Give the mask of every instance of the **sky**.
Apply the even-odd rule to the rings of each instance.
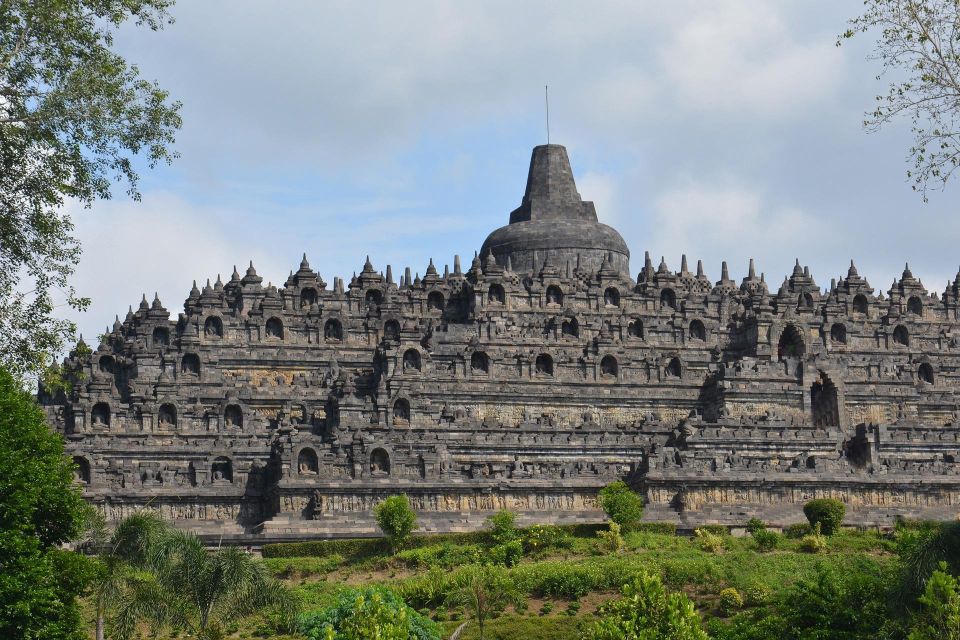
[[[925,204],[907,180],[910,122],[897,122],[876,133],[864,132],[863,115],[886,86],[869,34],[836,47],[837,36],[862,6],[861,0],[757,0],[586,2],[352,2],[203,0],[174,6],[175,23],[158,33],[125,27],[115,42],[119,52],[183,103],[175,164],[143,173],[140,203],[118,195],[72,214],[85,252],[72,282],[93,303],[88,312],[72,315],[86,336],[94,336],[154,291],[175,317],[192,286],[252,263],[264,279],[280,286],[304,254],[327,282],[359,272],[368,253],[376,269],[424,271],[431,257],[441,270],[458,253],[467,265],[489,232],[504,224],[522,197],[531,148],[546,141],[544,85],[550,85],[550,141],[567,147],[581,196],[596,203],[599,219],[618,228],[630,248],[632,276],[642,268],[644,250],[676,270],[684,253],[717,281],[725,259],[735,279],[744,277],[751,256],[775,291],[798,257],[824,288],[845,273],[851,259],[875,288],[885,291],[907,263],[930,290],[941,293],[960,265],[960,183],[932,193]]]

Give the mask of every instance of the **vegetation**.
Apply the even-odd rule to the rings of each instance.
[[[173,0],[80,0],[72,2],[36,2],[13,0],[0,3],[0,240],[0,364],[17,377],[39,373],[75,329],[70,322],[52,317],[54,291],[64,292],[69,305],[84,309],[89,302],[76,296],[68,281],[81,253],[69,214],[62,208],[69,200],[89,207],[97,199],[110,198],[112,181],[124,180],[129,195],[138,199],[137,157],[150,166],[173,159],[173,133],[180,127],[179,104],[170,102],[166,91],[140,77],[138,68],[113,51],[113,35],[128,21],[155,31],[171,20],[167,12]]]
[[[349,590],[341,593],[336,603],[326,609],[303,616],[299,625],[304,635],[311,640],[367,640],[373,638],[380,640],[440,640],[439,628],[434,622],[419,614],[408,606],[389,589],[373,587],[363,589]]]
[[[643,512],[643,502],[641,496],[635,492],[623,481],[616,481],[602,488],[599,493],[599,503],[611,521],[617,523],[621,528],[628,529],[634,526],[639,522]]]
[[[90,513],[73,481],[73,464],[64,454],[62,439],[48,428],[41,409],[36,402],[7,371],[0,369],[0,516],[0,637],[45,640],[82,638],[78,599],[93,575],[93,566],[82,555],[59,549],[60,545],[75,539],[81,534]]]
[[[832,535],[840,529],[845,513],[846,508],[844,504],[838,500],[825,498],[826,499],[816,499],[808,501],[803,508],[804,513],[809,522],[812,527],[820,526],[820,533],[827,536]]]
[[[395,553],[408,541],[416,526],[416,514],[411,508],[406,495],[395,495],[388,498],[374,507],[374,514],[378,525],[385,535],[390,545],[391,551]]]
[[[838,45],[860,33],[876,33],[879,39],[872,56],[880,62],[884,73],[892,77],[886,94],[877,96],[874,107],[866,112],[864,124],[868,131],[875,131],[902,116],[911,122],[914,141],[908,153],[913,167],[906,173],[913,181],[913,190],[922,192],[925,200],[929,186],[946,186],[960,162],[960,132],[957,128],[960,108],[960,56],[956,49],[960,24],[960,4],[949,0],[865,0],[862,14],[850,21],[850,27],[838,38]]]
[[[484,639],[485,626],[488,619],[501,613],[508,604],[520,601],[519,593],[513,579],[505,569],[492,565],[474,565],[459,573],[447,596],[447,602],[456,606],[464,606],[477,622],[480,640]]]
[[[683,593],[667,593],[659,577],[642,573],[623,587],[622,598],[600,608],[601,619],[584,636],[586,640],[707,640],[708,636],[702,628],[700,619],[690,599]]]

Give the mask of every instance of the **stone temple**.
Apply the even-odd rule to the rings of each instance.
[[[738,284],[724,266],[716,282],[683,259],[677,271],[647,258],[634,279],[627,246],[617,230],[598,222],[593,203],[580,199],[564,147],[548,144],[533,149],[525,195],[505,226],[492,232],[466,269],[455,256],[452,271],[429,264],[423,276],[379,271],[370,260],[349,282],[335,277],[330,288],[304,259],[281,288],[265,286],[252,265],[241,275],[191,290],[177,319],[155,298],[118,320],[93,351],[81,344],[64,363],[75,384],[71,394],[39,392],[53,428],[64,434],[86,496],[114,519],[146,506],[201,534],[247,542],[374,533],[371,508],[379,499],[401,492],[409,496],[425,531],[476,529],[493,510],[511,508],[523,523],[601,522],[596,491],[614,479],[625,479],[646,496],[645,519],[677,522],[683,528],[705,523],[741,524],[754,515],[777,525],[800,521],[805,500],[832,496],[847,502],[849,524],[886,525],[897,516],[955,518],[960,507],[960,276],[940,295],[929,292],[907,267],[886,293],[875,291],[853,266],[825,292],[801,264],[773,290],[753,266]]]

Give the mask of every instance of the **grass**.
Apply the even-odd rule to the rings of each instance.
[[[592,623],[598,604],[616,597],[622,584],[641,571],[660,574],[669,590],[683,590],[695,600],[703,618],[724,617],[719,607],[720,591],[731,586],[747,596],[747,607],[759,605],[749,594],[760,594],[773,601],[799,578],[812,575],[821,564],[844,568],[854,562],[889,566],[894,560],[892,539],[874,532],[841,531],[829,538],[826,552],[814,554],[800,552],[801,540],[781,538],[776,549],[761,553],[751,537],[720,536],[721,544],[712,552],[703,549],[696,539],[648,531],[636,531],[625,534],[626,550],[612,554],[590,530],[568,535],[554,546],[528,553],[522,562],[508,571],[528,601],[519,611],[512,608],[488,624],[486,638],[523,638],[531,640],[558,640],[579,637],[583,627]],[[448,635],[468,618],[462,610],[447,610],[446,595],[464,564],[484,559],[486,549],[474,540],[454,541],[442,539],[436,545],[421,539],[416,547],[391,556],[376,545],[366,545],[367,554],[326,553],[322,556],[265,558],[268,569],[291,586],[307,611],[331,605],[342,588],[378,583],[392,588],[412,606],[437,620]],[[280,637],[264,618],[257,616],[236,621],[228,638]],[[460,636],[464,640],[478,637],[476,624],[471,620]]]

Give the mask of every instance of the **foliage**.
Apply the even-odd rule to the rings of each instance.
[[[492,562],[509,567],[514,566],[519,563],[523,556],[523,546],[521,541],[516,540],[511,541],[496,545],[490,549],[490,558]]]
[[[785,537],[792,539],[801,539],[805,536],[811,534],[813,531],[813,527],[807,523],[796,523],[788,526],[784,531]]]
[[[735,588],[729,587],[720,591],[719,603],[720,609],[725,615],[729,615],[740,609],[744,606],[744,600],[742,595]]]
[[[675,535],[676,533],[677,525],[672,522],[639,522],[632,525],[632,530],[638,532],[645,532],[666,535]]]
[[[507,509],[503,509],[488,517],[486,522],[491,531],[494,542],[499,545],[510,542],[516,539],[517,535],[515,524],[516,515]]]
[[[566,530],[558,526],[544,525],[534,525],[523,532],[523,542],[524,550],[529,553],[540,552],[551,549],[562,549],[569,548],[571,543],[571,537]]]
[[[915,619],[908,640],[960,640],[960,582],[948,573],[946,563],[942,563],[927,581],[924,593],[917,599],[922,608]]]
[[[913,142],[908,154],[913,166],[906,174],[913,180],[913,189],[921,191],[925,200],[930,185],[946,185],[960,162],[960,132],[956,126],[960,100],[960,58],[956,48],[960,34],[960,4],[949,0],[865,0],[863,13],[850,21],[848,29],[839,36],[837,44],[860,33],[874,32],[880,37],[871,56],[882,64],[883,73],[892,75],[886,94],[877,96],[874,108],[865,114],[864,126],[870,131],[877,131],[884,125],[900,117],[908,118],[912,124]]]
[[[747,521],[746,528],[751,535],[756,533],[757,531],[766,529],[766,527],[762,520],[754,517]]]
[[[802,551],[809,553],[819,553],[824,552],[828,549],[827,539],[821,532],[821,525],[818,521],[813,528],[813,532],[803,537],[800,541],[798,548]]]
[[[811,575],[802,577],[783,596],[778,608],[785,621],[785,630],[780,637],[802,639],[871,639],[887,636],[895,622],[887,603],[887,596],[890,585],[890,576],[877,568],[875,564],[861,560],[851,560],[841,567],[822,565]]]
[[[72,202],[89,207],[95,199],[110,198],[112,181],[123,180],[131,197],[139,198],[135,159],[142,158],[151,167],[174,158],[171,147],[175,130],[180,127],[179,103],[169,103],[167,92],[140,77],[139,69],[111,50],[115,32],[128,21],[157,31],[170,19],[167,11],[173,0],[80,0],[73,2],[35,2],[12,0],[0,3],[0,241],[0,363],[18,375],[38,373],[74,331],[72,323],[52,317],[52,291],[64,292],[69,305],[82,310],[89,302],[77,297],[67,282],[80,255],[80,247],[73,235],[73,224],[63,205]]]
[[[341,555],[334,554],[320,558],[310,557],[297,558],[293,560],[284,558],[266,558],[263,562],[272,575],[284,578],[303,578],[309,576],[324,576],[345,563],[345,559]],[[421,566],[415,562],[410,566]]]
[[[379,640],[439,640],[440,634],[437,625],[408,606],[394,593],[388,589],[380,587],[369,587],[364,589],[349,590],[342,593],[334,605],[321,611],[304,614],[299,621],[299,630],[311,640],[365,640],[375,638]]]
[[[954,575],[960,574],[960,521],[944,522],[925,522],[917,523],[910,527],[899,527],[897,533],[897,552],[900,557],[902,570],[900,585],[901,601],[910,602],[923,592],[928,578],[943,561],[947,564],[947,570]]]
[[[378,525],[385,535],[394,553],[407,542],[416,526],[417,518],[415,513],[410,506],[408,497],[404,494],[389,497],[374,507],[374,514]]]
[[[82,638],[77,598],[92,576],[92,567],[83,557],[69,551],[61,551],[56,547],[78,537],[90,513],[73,481],[73,464],[64,454],[62,438],[50,430],[37,403],[6,370],[0,369],[0,517],[0,638],[51,639]]]
[[[611,520],[609,523],[609,529],[606,531],[600,530],[597,534],[600,539],[604,541],[607,547],[610,551],[617,552],[623,551],[625,544],[620,525]]]
[[[702,629],[701,623],[692,603],[684,593],[667,594],[659,578],[642,572],[634,581],[623,586],[621,599],[602,606],[600,610],[601,619],[590,628],[584,637],[589,640],[707,640],[708,636]]]
[[[171,531],[157,544],[150,560],[150,572],[140,584],[147,596],[121,602],[115,617],[116,635],[121,639],[132,637],[140,621],[145,618],[153,622],[156,627],[170,626],[175,629],[184,629],[201,639],[216,636],[226,620],[275,607],[282,617],[290,621],[296,612],[297,603],[287,588],[269,576],[268,570],[258,558],[236,547],[222,547],[210,552],[206,550],[202,541],[195,535],[179,531]],[[155,599],[162,599],[162,607],[155,606]]]
[[[411,568],[425,568],[436,567],[451,568],[463,565],[481,562],[485,556],[484,548],[479,545],[456,545],[449,542],[444,542],[440,544],[404,550],[397,553],[395,558]],[[522,547],[519,552],[522,554]]]
[[[767,552],[775,550],[778,546],[782,536],[778,533],[761,528],[753,531],[752,536],[758,548],[761,552]]]
[[[724,541],[722,536],[712,532],[705,528],[699,528],[695,530],[695,537],[700,548],[710,553],[719,553],[723,551],[724,547]]]
[[[456,579],[448,596],[448,603],[466,608],[477,622],[479,629],[479,638],[483,640],[487,620],[503,611],[507,604],[514,603],[521,599],[515,583],[508,572],[501,567],[492,565],[475,565],[466,569]]]
[[[643,499],[623,481],[617,481],[604,486],[599,493],[599,503],[609,518],[625,529],[629,529],[641,520],[643,509]]]
[[[843,502],[835,499],[826,498],[809,500],[804,506],[803,511],[811,526],[820,525],[820,533],[827,536],[832,535],[839,530],[844,517],[846,508]]]

